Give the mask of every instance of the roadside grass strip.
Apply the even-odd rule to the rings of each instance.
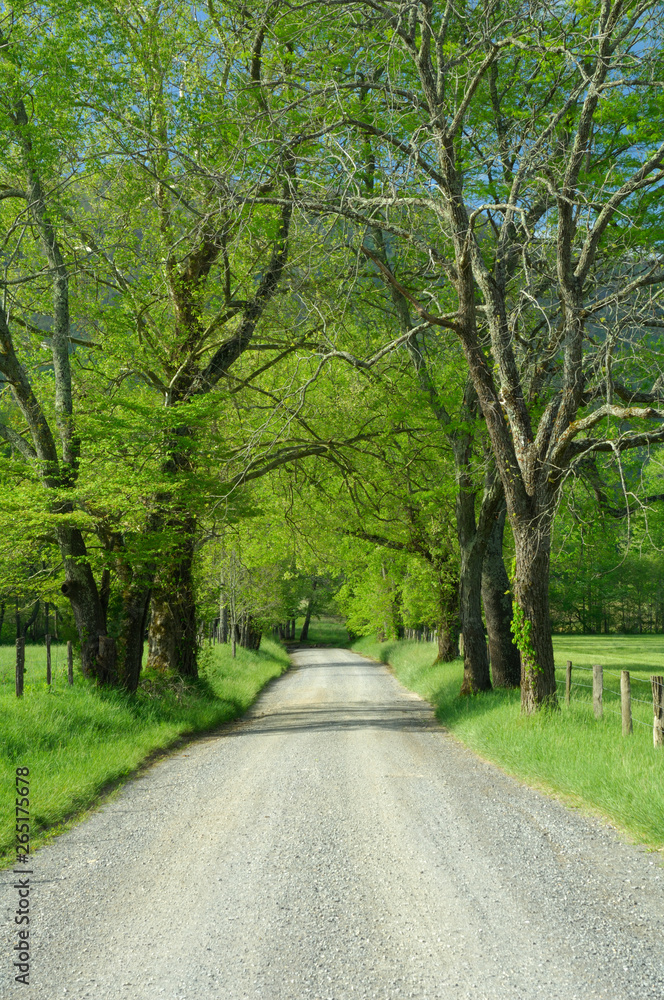
[[[408,640],[381,642],[366,636],[353,644],[353,650],[390,665],[399,681],[431,703],[440,722],[466,745],[516,777],[567,798],[569,804],[591,807],[629,834],[631,838],[658,849],[664,849],[664,748],[653,748],[650,674],[664,674],[664,636],[555,636],[554,647],[560,711],[544,711],[533,716],[521,716],[519,690],[496,690],[468,697],[458,697],[464,668],[461,658],[447,664],[434,664],[437,646]],[[620,669],[631,670],[634,734],[623,738],[620,715]],[[592,704],[592,674],[586,669],[596,662],[604,666],[604,718],[595,720]],[[573,662],[571,705],[564,704],[566,659]]]
[[[0,646],[0,866],[13,863],[14,828],[15,768],[30,767],[31,848],[38,847],[64,824],[94,804],[100,794],[129,776],[153,753],[167,748],[183,736],[210,730],[243,714],[269,680],[282,674],[290,666],[287,654],[279,644],[263,637],[259,652],[237,648],[237,658],[233,660],[229,646],[217,645],[201,652],[199,681],[188,685],[145,670],[136,696],[98,688],[76,671],[74,687],[67,686],[66,646],[53,646],[53,684],[49,692],[45,680],[45,647],[27,646],[24,697],[16,698],[14,688],[15,648]]]

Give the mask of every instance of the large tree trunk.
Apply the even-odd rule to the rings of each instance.
[[[53,308],[50,336],[54,393],[53,406],[60,447],[60,458],[49,422],[35,394],[26,370],[17,358],[4,307],[0,307],[0,367],[30,430],[33,454],[27,453],[29,460],[37,459],[39,472],[46,488],[60,491],[76,482],[80,444],[74,429],[70,358],[70,324],[68,290],[69,275],[39,173],[39,163],[32,142],[29,118],[23,100],[19,99],[13,106],[14,119],[18,127],[17,138],[22,150],[28,209],[48,263],[52,282]],[[81,661],[84,674],[95,676],[103,681],[114,678],[115,662],[115,645],[112,639],[106,640],[106,617],[88,559],[83,535],[78,529],[59,523],[56,527],[56,536],[65,567],[65,580],[61,590],[70,600],[81,645]],[[55,501],[52,513],[67,515],[73,510],[70,502]]]
[[[262,636],[262,632],[251,615],[245,612],[242,617],[241,627],[238,642],[244,648],[252,650],[258,650]]]
[[[220,642],[225,644],[228,642],[229,628],[229,615],[227,606],[225,604],[221,607],[220,614]]]
[[[512,604],[509,581],[503,558],[503,538],[506,515],[506,507],[504,503],[495,520],[485,553],[482,570],[482,597],[488,634],[492,680],[494,687],[519,687],[521,677],[521,668],[519,651],[514,643],[510,626],[512,621]]]
[[[184,678],[197,677],[197,650],[196,613],[192,572],[195,524],[192,518],[183,518],[179,524],[171,523],[170,527],[180,532],[180,538],[158,575],[152,595],[148,666],[163,671],[173,672]]]
[[[150,602],[151,586],[145,579],[132,579],[131,574],[127,574],[123,584],[119,633],[117,642],[119,666],[118,672],[120,684],[128,691],[134,693],[137,688],[141,672],[145,630]]]
[[[309,598],[305,615],[305,619],[300,634],[300,641],[304,641],[308,639],[308,633],[315,602],[315,592],[317,588],[317,578],[312,578],[312,592]]]
[[[440,611],[438,625],[438,654],[435,662],[449,662],[455,659],[459,654],[459,633],[460,629],[459,614],[459,583],[445,586],[441,581],[440,588]]]
[[[99,638],[106,635],[106,620],[99,592],[89,563],[84,539],[78,529],[57,525],[56,532],[65,567],[65,580],[60,590],[70,601],[80,641],[82,673],[86,676],[92,676],[109,683],[115,674],[115,653],[111,644],[106,644],[100,649]]]
[[[537,516],[533,509],[533,517],[512,518],[512,528],[515,540],[516,574],[514,610],[516,641],[521,653],[521,711],[529,714],[544,706],[557,706],[556,685],[549,607],[550,540],[551,518],[547,513]]]
[[[464,695],[491,689],[491,682],[485,634],[481,610],[481,583],[484,546],[480,545],[475,525],[474,494],[467,482],[459,487],[456,503],[456,511],[460,556],[459,608],[464,645],[464,675],[460,693]]]
[[[303,624],[300,634],[300,641],[306,641],[308,638],[308,634],[313,608],[314,600],[312,595],[309,599]]]

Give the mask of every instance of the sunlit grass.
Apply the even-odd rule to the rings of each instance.
[[[639,676],[648,678],[652,674],[664,674],[664,635],[620,636],[591,636],[559,635],[553,637],[554,651],[556,666],[564,666],[568,658],[575,664],[589,667],[596,663],[600,663],[606,668],[619,671],[623,669],[639,672]]]
[[[311,619],[307,641],[311,643],[321,643],[326,645],[343,647],[349,645],[349,635],[342,621],[330,618]],[[298,640],[304,621],[304,617],[296,619],[296,627],[295,636]]]
[[[45,652],[42,646],[26,648],[25,696],[17,700],[14,689],[14,650],[9,647],[0,648],[0,861],[6,861],[13,841],[15,767],[29,766],[33,848],[44,840],[44,832],[91,805],[102,789],[128,775],[153,752],[166,747],[181,736],[213,728],[245,712],[266,682],[284,672],[289,662],[284,649],[274,641],[263,639],[259,652],[238,649],[235,661],[228,646],[217,645],[201,654],[201,680],[187,687],[156,675],[146,675],[138,694],[132,698],[119,692],[98,690],[77,672],[73,688],[66,684],[66,647],[57,647],[58,666],[50,692],[45,684]]]
[[[463,668],[462,660],[434,665],[436,650],[431,644],[406,641],[381,643],[365,637],[354,644],[352,649],[390,664],[401,682],[431,702],[441,723],[471,748],[518,777],[595,808],[639,840],[658,847],[664,846],[664,750],[653,748],[649,675],[664,672],[664,641],[662,637],[557,637],[554,641],[561,710],[557,712],[546,711],[526,718],[520,714],[520,691],[494,691],[470,697],[459,697]],[[574,669],[571,705],[564,705],[564,668],[567,658],[579,667],[601,662],[605,667],[604,685],[619,692],[619,669],[632,670],[634,735],[622,738],[619,699],[604,692],[605,716],[600,722],[594,718],[591,691],[579,684],[591,684],[591,673]]]

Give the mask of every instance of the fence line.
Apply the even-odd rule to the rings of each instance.
[[[653,742],[655,747],[664,747],[664,677],[652,674],[649,681],[631,676],[628,670],[604,669],[602,665],[596,664],[591,667],[579,665],[575,668],[569,659],[566,666],[566,679],[565,702],[570,705],[572,687],[584,688],[592,692],[595,718],[602,718],[605,711],[621,718],[624,736],[632,733],[633,722],[650,729],[649,724],[640,719],[633,719],[631,707],[633,702],[651,707],[653,711]],[[51,636],[47,634],[45,638],[46,668],[46,683],[51,691],[54,675],[59,674],[59,644],[51,645]],[[16,697],[22,697],[24,690],[25,656],[25,641],[23,637],[16,640],[16,662],[15,679]],[[438,630],[423,630],[405,629],[405,637],[419,641],[436,642],[438,638]],[[651,685],[652,701],[631,697],[631,685],[635,682]],[[74,682],[73,663],[73,643],[67,641],[67,685],[72,686]],[[591,672],[593,676],[593,685],[571,680],[573,669]],[[621,701],[621,713],[604,707],[603,695],[605,691]],[[620,678],[620,693],[604,685],[604,673]]]
[[[620,677],[622,672],[608,668],[604,668],[604,674],[611,674],[617,677]],[[631,680],[632,684],[636,682],[650,685],[650,680],[646,680],[638,677],[632,677]],[[584,670],[590,672],[594,668],[583,665],[576,665],[573,670]],[[564,669],[561,667],[557,668],[558,669]]]
[[[47,634],[44,639],[43,649],[45,653],[43,677],[49,690],[53,690],[56,679],[60,678],[63,664],[61,653],[61,647],[66,650],[65,671],[66,682],[70,687],[74,682],[73,659],[73,641],[67,641],[66,646],[62,643],[53,642],[53,637]],[[16,641],[16,654],[14,671],[16,696],[21,698],[24,694],[26,670],[26,648],[25,637],[20,637]],[[35,667],[31,664],[28,676],[30,681],[40,679],[35,676]],[[11,684],[11,672],[7,679]]]
[[[591,667],[577,665],[576,670],[584,670],[593,673],[593,685],[578,681],[572,682],[573,661],[568,660],[565,668],[565,704],[570,705],[572,687],[584,688],[592,692],[593,711],[597,719],[603,718],[604,712],[621,717],[623,737],[632,734],[634,722],[652,730],[654,747],[664,747],[664,677],[652,674],[649,681],[636,677],[632,678],[628,670],[617,671],[609,669],[605,671],[602,665],[596,663]],[[653,721],[652,725],[632,716],[632,702],[652,707],[653,713]],[[631,697],[631,685],[633,681],[650,684],[652,695],[652,701]],[[621,706],[620,713],[610,708],[605,709],[603,701],[604,692],[620,700]],[[616,691],[604,684],[604,673],[620,678],[620,692]]]

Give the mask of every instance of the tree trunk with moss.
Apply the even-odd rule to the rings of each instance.
[[[549,600],[550,543],[551,517],[541,513],[539,517],[523,518],[512,517],[512,528],[515,540],[516,572],[515,599],[513,610],[515,639],[521,653],[521,706],[523,712],[529,714],[541,707],[557,705],[555,671],[550,623]]]
[[[151,597],[151,614],[148,641],[149,645],[148,666],[162,672],[173,672],[184,678],[197,677],[197,638],[195,598],[193,580],[193,567],[195,523],[193,518],[185,516],[177,521],[171,521],[170,528],[178,533],[178,538],[157,575]]]

